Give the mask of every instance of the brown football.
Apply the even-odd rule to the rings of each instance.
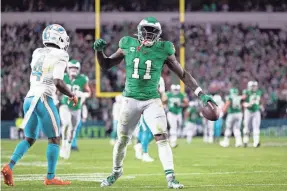
[[[215,121],[219,118],[219,114],[218,107],[213,103],[209,101],[204,107],[202,107],[201,111],[203,116],[207,119],[211,121]]]

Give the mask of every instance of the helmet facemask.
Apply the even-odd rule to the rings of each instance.
[[[138,29],[139,40],[144,44],[142,45],[148,46],[152,46],[154,43],[155,42],[159,40],[159,37],[161,32],[159,28],[156,28],[152,26],[139,26],[139,31]]]
[[[147,46],[151,46],[157,41],[160,39],[160,36],[162,32],[160,23],[153,17],[147,17],[140,22],[137,28],[138,34],[137,33],[138,39],[142,45]]]
[[[72,60],[68,62],[67,71],[70,77],[76,77],[80,72],[80,62],[76,60]]]
[[[172,94],[176,95],[180,93],[180,85],[176,85],[175,84],[171,85],[171,90]]]

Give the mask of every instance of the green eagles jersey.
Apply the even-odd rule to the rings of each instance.
[[[241,104],[242,97],[238,95],[230,95],[227,97],[227,101],[230,101],[230,105],[227,111],[227,113],[238,113],[242,111]]]
[[[260,110],[260,102],[262,94],[262,91],[260,90],[256,90],[255,92],[250,90],[245,90],[244,89],[243,94],[247,96],[245,101],[252,104],[250,108],[249,106],[247,109],[252,112],[256,112],[256,111]]]
[[[66,72],[64,76],[64,81],[71,90],[73,92],[78,91],[82,91],[84,90],[84,86],[88,81],[88,77],[83,74],[79,74],[73,81],[71,81],[68,74]],[[73,106],[73,103],[68,101],[68,97],[65,95],[63,95],[61,102],[63,104],[68,105],[69,108],[73,110],[76,110],[81,109],[82,104],[81,99],[80,97],[77,105]]]
[[[145,46],[141,46],[140,42],[136,39],[128,36],[126,36],[121,39],[119,43],[119,47],[123,50],[125,55],[124,59],[126,64],[126,77],[125,88],[123,92],[124,96],[133,98],[139,100],[146,100],[156,98],[160,98],[158,90],[158,85],[164,63],[167,57],[175,53],[174,47],[172,43],[168,41],[159,41],[155,42],[153,46],[149,47]],[[137,48],[140,47],[140,49]]]
[[[187,119],[187,121],[191,122],[192,123],[199,123],[201,122],[201,118],[198,111],[195,107],[191,107],[187,108],[187,113],[188,111],[189,115]]]
[[[167,95],[167,103],[169,112],[176,114],[178,114],[182,112],[182,108],[181,106],[185,97],[187,96],[183,93],[174,94],[170,92],[167,92],[166,97]]]

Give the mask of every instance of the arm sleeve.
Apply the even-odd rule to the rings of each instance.
[[[53,78],[56,79],[63,79],[64,77],[65,71],[69,57],[67,53],[65,52],[63,52],[60,56],[59,62],[55,64],[53,72]]]
[[[160,93],[164,93],[165,91],[165,83],[162,77],[160,77],[159,84],[159,91]]]
[[[61,79],[61,81],[64,77],[66,66],[66,62],[62,61],[58,62],[57,64],[55,64],[53,72],[53,79]]]

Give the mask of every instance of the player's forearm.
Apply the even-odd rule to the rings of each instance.
[[[123,55],[121,51],[118,50],[118,51],[113,54],[110,56],[109,57],[105,55],[103,51],[97,51],[97,58],[101,68],[104,70],[108,70],[114,66],[118,65],[119,64],[120,64],[123,59]]]
[[[63,94],[68,96],[69,97],[73,97],[74,95],[70,90],[66,84],[65,84],[63,80],[59,79],[54,79],[54,83],[57,89]]]
[[[192,75],[185,70],[184,69],[182,76],[181,74],[180,78],[188,88],[189,88],[193,91],[195,91],[199,86],[197,82],[192,76]]]

